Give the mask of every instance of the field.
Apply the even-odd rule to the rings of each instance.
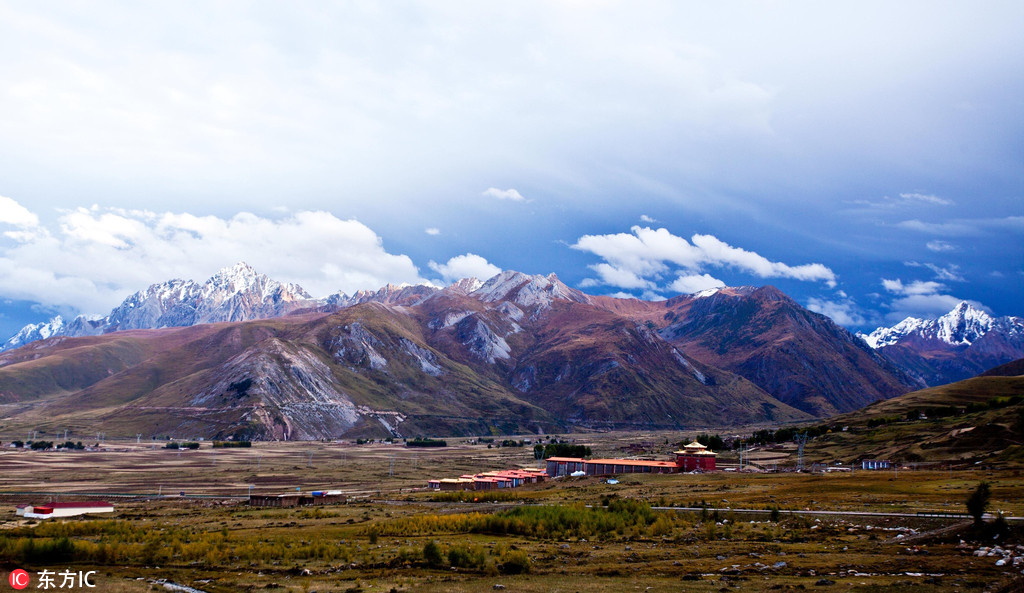
[[[982,480],[992,485],[991,511],[1024,516],[1024,480],[1017,469],[963,469],[816,474],[719,472],[701,475],[624,475],[616,485],[598,478],[566,479],[494,493],[436,493],[424,491],[427,479],[515,467],[538,467],[530,447],[496,447],[449,438],[449,448],[413,449],[391,444],[257,443],[250,449],[167,450],[154,443],[106,443],[106,451],[38,452],[2,449],[0,559],[5,569],[98,570],[99,591],[164,591],[161,579],[211,593],[234,591],[484,591],[500,585],[509,591],[770,591],[794,588],[852,591],[1019,591],[1022,565],[995,566],[1001,556],[975,556],[975,550],[996,544],[1011,551],[1022,542],[1016,520],[975,530],[964,518],[917,517],[918,512],[963,513],[965,500]],[[15,502],[45,502],[53,492],[68,493],[60,499],[107,498],[118,507],[113,515],[33,523],[14,517]],[[626,456],[629,449],[664,459],[681,434],[577,435],[598,456]],[[279,494],[298,490],[342,490],[350,496],[347,504],[297,509],[252,508],[243,503],[247,493]],[[794,461],[791,448],[762,454],[783,466]],[[707,507],[695,511],[663,507]]]

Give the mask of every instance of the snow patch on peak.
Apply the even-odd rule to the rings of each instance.
[[[959,304],[950,312],[936,320],[937,330],[937,337],[944,342],[955,345],[969,345],[974,341],[985,335],[992,328],[994,319],[985,312],[974,307],[969,303],[965,301]]]
[[[527,307],[537,306],[543,309],[549,307],[552,301],[558,299],[579,302],[591,302],[588,296],[569,287],[560,281],[555,274],[530,276],[516,271],[507,270],[490,279],[470,295],[484,302],[511,301],[520,306]]]
[[[205,284],[219,286],[230,286],[237,287],[251,285],[261,276],[253,267],[244,262],[240,262],[235,265],[223,268],[209,278]]]
[[[713,287],[696,292],[690,295],[693,299],[704,298],[710,297],[718,293],[723,287]]]
[[[474,277],[470,277],[468,278],[463,278],[452,283],[446,287],[449,291],[456,292],[467,295],[480,289],[484,284],[482,281]]]
[[[14,336],[9,342],[18,341],[23,343],[37,339],[45,339],[61,333],[65,326],[65,322],[62,316],[58,315],[46,322],[42,322],[37,324],[31,324],[27,325]]]
[[[530,279],[527,275],[511,270],[506,270],[487,280],[480,288],[469,294],[482,301],[487,302],[493,302],[505,299],[515,289]]]
[[[924,319],[909,317],[889,328],[881,327],[868,334],[858,334],[869,346],[875,349],[893,345],[912,337],[928,340],[936,340],[954,346],[968,346],[988,333],[996,323],[996,319],[992,318],[989,314],[966,301],[962,301],[950,312],[936,319]]]

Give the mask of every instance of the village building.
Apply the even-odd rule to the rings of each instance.
[[[464,475],[457,478],[434,479],[428,481],[428,488],[435,491],[486,490],[513,488],[526,484],[539,482],[545,479],[567,476],[603,476],[636,473],[670,474],[695,471],[702,472],[716,470],[716,454],[700,443],[694,442],[675,452],[675,461],[667,461],[636,459],[590,459],[563,457],[551,457],[546,460],[546,469],[526,469],[506,470]]]
[[[455,478],[428,480],[428,488],[432,490],[443,491],[470,490],[490,490],[520,487],[525,484],[542,482],[548,477],[544,470],[538,469],[515,469],[486,472],[479,474],[468,474]]]
[[[345,495],[339,491],[314,491],[308,495],[300,494],[260,495],[250,495],[248,505],[258,507],[287,508],[305,506],[315,506],[345,503],[347,499]]]
[[[553,477],[570,476],[599,476],[638,473],[661,473],[666,474],[697,471],[714,471],[716,467],[716,453],[710,451],[702,444],[694,442],[687,445],[681,450],[675,452],[676,461],[667,461],[624,459],[593,459],[553,457],[546,460],[547,474]]]
[[[115,512],[112,503],[104,501],[81,501],[79,502],[60,502],[46,503],[39,505],[17,505],[16,515],[34,519],[45,519],[78,516],[86,514]]]
[[[865,459],[861,461],[862,469],[865,470],[876,470],[889,469],[891,466],[891,462],[888,460]]]
[[[714,471],[716,468],[716,458],[717,454],[711,451],[705,446],[697,442],[691,442],[683,447],[683,449],[675,452],[676,458],[676,463],[682,472],[701,471]]]

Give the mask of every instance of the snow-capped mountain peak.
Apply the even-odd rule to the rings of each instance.
[[[696,292],[691,294],[690,297],[695,299],[704,298],[710,297],[718,293],[723,287],[713,287]]]
[[[555,274],[533,276],[510,270],[506,270],[488,280],[470,295],[486,303],[494,303],[502,301],[511,301],[521,306],[539,306],[544,309],[555,299],[567,300],[577,302],[590,302],[589,297],[580,291],[570,288],[559,280]]]
[[[64,319],[59,314],[47,322],[43,322],[36,324],[28,324],[9,340],[21,343],[26,343],[37,340],[49,338],[54,335],[59,335],[65,326]]]
[[[258,292],[262,300],[285,297],[291,300],[298,299],[312,299],[310,295],[298,285],[279,282],[259,273],[251,266],[244,262],[239,262],[233,266],[221,269],[203,285],[202,289],[205,299],[215,295],[221,298],[228,298],[243,293]]]
[[[205,291],[221,290],[228,292],[237,293],[258,283],[262,275],[245,262],[239,262],[233,266],[227,267],[220,270],[204,284]]]
[[[28,325],[6,342],[0,350],[17,348],[30,342],[58,335],[73,336],[94,335],[129,329],[149,329],[184,326],[225,321],[241,321],[279,316],[299,308],[313,304],[312,297],[298,285],[279,282],[259,273],[248,264],[241,262],[233,266],[222,269],[203,284],[188,280],[175,279],[151,285],[145,290],[132,294],[105,316],[80,316],[69,322],[58,316],[45,323]]]
[[[467,278],[463,278],[452,283],[446,289],[450,291],[466,295],[480,289],[484,284],[482,281],[474,277]]]
[[[951,312],[944,315],[937,320],[937,335],[940,340],[953,345],[968,345],[984,335],[992,328],[994,319],[985,312],[976,308],[964,300],[956,306]]]
[[[908,317],[891,328],[880,327],[867,335],[859,334],[871,347],[876,349],[896,344],[912,337],[923,340],[936,340],[952,346],[968,346],[988,333],[993,327],[996,320],[987,313],[966,301],[962,301],[953,310],[936,319],[924,319]]]

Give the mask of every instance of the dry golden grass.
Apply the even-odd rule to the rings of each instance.
[[[1,517],[0,548],[8,550],[7,564],[15,563],[26,538],[43,545],[66,534],[75,551],[72,557],[57,560],[35,559],[25,569],[98,569],[104,591],[151,591],[158,577],[213,593],[233,591],[491,591],[496,583],[511,591],[770,591],[801,586],[814,590],[950,591],[1002,587],[1015,578],[989,558],[977,558],[957,546],[959,538],[935,537],[901,545],[894,537],[949,526],[943,519],[860,517],[781,517],[780,521],[725,511],[703,514],[654,511],[654,523],[585,536],[549,531],[543,536],[416,530],[431,517],[456,517],[468,513],[491,513],[530,504],[599,506],[610,498],[641,501],[654,506],[704,502],[717,507],[912,512],[921,511],[964,512],[963,501],[981,479],[993,484],[992,508],[1024,516],[1024,481],[1016,471],[858,472],[854,474],[734,474],[621,476],[616,486],[595,478],[562,480],[515,490],[516,500],[499,503],[440,503],[422,489],[428,478],[510,467],[537,467],[530,448],[491,448],[450,439],[446,449],[408,449],[399,446],[322,443],[256,443],[252,449],[203,449],[178,452],[129,443],[112,443],[108,452],[42,453],[0,450],[0,465],[5,469],[2,490],[92,493],[244,495],[253,484],[257,493],[341,489],[355,496],[349,504],[313,509],[260,509],[221,499],[119,499],[114,518],[88,518],[30,525],[14,520],[12,503]],[[621,434],[577,437],[599,456],[623,455],[622,447],[643,442],[669,451],[678,435]],[[445,555],[455,547],[479,554],[484,563],[473,568],[427,567],[422,550],[434,540]],[[516,552],[529,558],[530,574],[502,574],[502,568]],[[408,532],[389,536],[388,527],[401,523]],[[836,584],[827,588],[815,585],[824,577]],[[39,498],[4,496],[7,501]]]

